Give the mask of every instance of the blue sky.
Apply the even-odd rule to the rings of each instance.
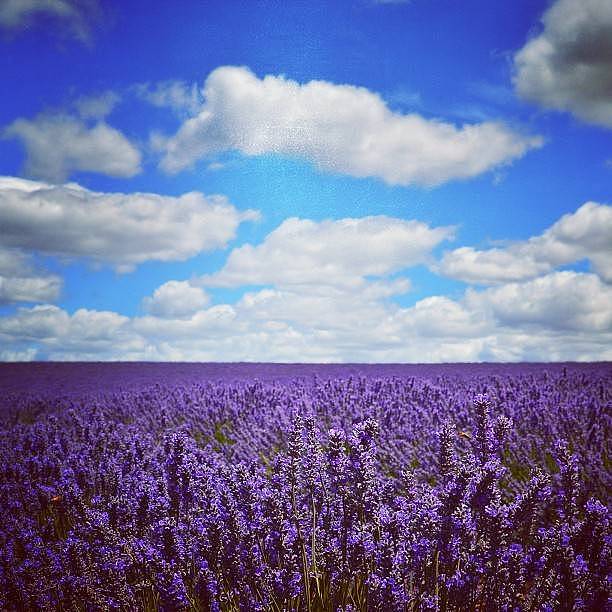
[[[345,0],[336,2],[245,1],[156,3],[91,0],[6,0],[0,4],[0,63],[3,97],[0,106],[0,359],[398,362],[611,360],[612,350],[612,8],[607,0],[483,2]]]

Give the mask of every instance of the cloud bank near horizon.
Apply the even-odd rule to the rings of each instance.
[[[82,308],[72,312],[50,303],[19,307],[13,314],[0,318],[0,340],[6,348],[5,358],[12,356],[65,360],[165,360],[325,362],[342,361],[389,362],[612,360],[612,286],[601,264],[608,258],[612,227],[608,222],[612,206],[587,202],[572,214],[564,215],[542,234],[502,250],[466,251],[466,246],[436,256],[444,242],[455,238],[456,228],[388,217],[348,218],[318,222],[306,219],[287,219],[257,244],[234,246],[217,274],[167,281],[142,299],[142,313],[133,316]],[[458,295],[433,295],[415,300],[411,306],[401,305],[400,296],[411,296],[413,270],[420,266],[461,277],[471,283]],[[558,269],[570,260],[589,256],[597,273]],[[239,289],[242,293],[233,302],[219,298],[214,292],[223,287]],[[521,257],[537,264],[519,274]],[[28,182],[25,186],[37,193],[41,185]],[[133,259],[129,254],[116,253],[113,257]]]

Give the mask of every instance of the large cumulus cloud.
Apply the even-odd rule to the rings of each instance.
[[[427,119],[417,114],[402,114],[391,111],[379,95],[363,87],[336,84],[325,81],[312,81],[302,84],[281,76],[268,75],[261,79],[244,67],[223,66],[213,71],[206,80],[203,92],[204,101],[196,115],[185,121],[175,135],[167,139],[156,138],[156,145],[165,152],[160,167],[169,172],[179,172],[202,158],[208,158],[224,151],[235,150],[250,156],[275,153],[309,160],[322,170],[359,177],[377,177],[390,184],[436,185],[454,179],[466,179],[521,157],[529,150],[542,144],[541,138],[522,134],[499,122],[488,122],[458,126],[439,120]]]
[[[205,251],[224,247],[234,236],[240,223],[257,218],[255,211],[239,211],[223,196],[206,196],[199,192],[191,192],[177,197],[146,193],[112,193],[91,191],[75,184],[53,185],[11,177],[0,177],[0,245],[68,258],[81,257],[96,263],[111,265],[120,271],[126,271],[145,261],[173,261],[184,260]]]

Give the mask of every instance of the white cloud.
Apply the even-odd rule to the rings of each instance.
[[[358,329],[360,342],[385,343],[384,336],[370,335],[370,328],[383,325],[388,316],[384,301],[362,294],[358,291],[318,291],[303,287],[288,289],[267,289],[245,294],[234,307],[238,319],[249,324],[253,331],[260,328],[274,329],[274,326],[291,327],[305,334],[321,333],[335,338],[334,350],[339,350],[349,337],[352,342]],[[371,321],[376,321],[378,325],[372,325]]]
[[[165,196],[149,193],[103,193],[90,191],[75,184],[59,186],[9,177],[0,177],[0,245],[66,257],[84,257],[94,262],[112,264],[118,271],[126,271],[143,262],[152,260],[163,261],[185,260],[202,252],[224,247],[233,238],[240,223],[258,217],[254,211],[239,212],[224,196],[205,196],[198,192],[187,193],[179,197]]]
[[[150,315],[129,319],[115,313],[79,310],[72,315],[54,306],[21,307],[15,314],[0,319],[0,341],[7,351],[37,350],[37,357],[57,359],[87,359],[261,361],[429,362],[494,360],[511,361],[612,360],[612,288],[590,273],[557,272],[525,283],[514,283],[477,292],[470,290],[458,301],[442,296],[428,297],[407,308],[387,301],[377,293],[305,286],[269,289],[248,293],[234,304],[207,305],[180,319]]]
[[[73,9],[70,5],[70,3],[63,0],[4,0],[0,6],[0,24],[7,27],[18,27],[30,14],[38,12],[45,12],[63,16],[69,16],[73,13]]]
[[[188,281],[169,281],[156,289],[151,297],[146,297],[143,301],[143,305],[146,311],[152,315],[162,318],[177,318],[179,319],[189,317],[206,306],[210,300],[209,296],[200,288],[192,286]]]
[[[289,218],[258,245],[245,245],[232,251],[225,266],[217,274],[188,281],[167,281],[142,301],[146,315],[131,318],[115,313],[80,309],[72,314],[49,304],[18,308],[15,313],[0,318],[0,344],[6,357],[31,355],[37,358],[65,360],[83,359],[326,362],[424,362],[497,360],[514,361],[589,360],[612,359],[612,287],[593,273],[551,272],[527,281],[507,282],[482,290],[469,289],[460,298],[438,295],[422,298],[410,307],[401,306],[393,298],[410,290],[410,281],[401,271],[428,260],[432,249],[452,235],[452,227],[432,228],[423,223],[383,217],[316,222]],[[534,240],[548,257],[562,257],[587,243],[593,248],[605,244],[605,218],[595,204],[563,218]],[[105,210],[116,220],[111,194],[93,194],[77,186],[53,187],[19,179],[4,179],[4,183],[36,198],[44,191],[62,190],[61,203],[81,194],[97,227],[125,228],[126,222],[97,217],[96,197],[100,197]],[[238,287],[269,286],[245,293],[233,303],[214,303],[197,284]],[[144,204],[122,215],[140,215],[139,224],[155,217],[167,231],[171,223],[159,219],[161,211],[181,205],[155,195],[164,202],[157,207]],[[106,250],[123,263],[132,262],[131,253],[122,252],[127,235],[116,236]],[[191,212],[180,215],[182,232],[186,227],[198,237],[210,224],[193,227]],[[177,231],[169,241],[176,248],[185,247],[189,239]],[[154,248],[155,232],[148,232],[147,239],[131,236],[139,244]],[[60,206],[53,209],[64,221],[80,215],[67,215]],[[61,241],[66,246],[74,233],[68,228]],[[0,218],[0,228],[12,227]],[[27,211],[28,203],[17,208]]]
[[[534,326],[550,330],[593,332],[612,332],[612,286],[602,283],[596,275],[566,271],[553,273],[524,283],[513,283],[479,292],[468,290],[465,301],[470,310],[490,313],[499,324],[507,326]]]
[[[471,283],[492,284],[529,279],[551,271],[556,267],[588,259],[595,270],[605,282],[612,283],[612,206],[593,202],[586,202],[574,213],[566,214],[540,235],[525,241],[517,242],[505,248],[496,248],[480,251],[470,247],[464,247],[445,253],[439,265],[434,267],[439,273]]]
[[[7,317],[0,318],[0,334],[17,336],[23,340],[42,340],[49,339],[54,340],[65,333],[69,319],[69,315],[59,307],[50,305],[37,305],[31,308],[19,308],[15,314]]]
[[[585,121],[612,128],[612,3],[608,0],[557,0],[543,15],[542,20],[544,27],[542,33],[530,40],[515,56],[516,73],[514,83],[518,93],[523,97],[538,103],[547,108],[571,112]]]
[[[561,272],[533,281],[479,291],[468,291],[460,301],[441,296],[427,297],[406,309],[384,299],[400,289],[391,287],[385,292],[306,286],[268,289],[247,293],[235,305],[221,304],[199,311],[188,319],[170,321],[148,316],[134,320],[134,327],[160,355],[209,360],[424,362],[430,361],[529,360],[543,361],[564,359],[595,360],[612,358],[612,290],[593,275]],[[582,297],[579,305],[575,293]]]
[[[0,303],[53,301],[57,299],[62,285],[61,279],[55,275],[38,272],[33,268],[27,255],[16,250],[0,248]]]
[[[26,302],[55,301],[59,295],[61,284],[61,280],[56,276],[32,276],[10,277],[0,275],[0,303],[15,302],[19,301]]]
[[[398,318],[402,324],[414,334],[425,338],[436,339],[464,339],[477,338],[489,331],[489,323],[480,311],[467,309],[459,302],[444,296],[432,296],[420,300],[412,307],[398,312]]]
[[[22,29],[26,27],[39,16],[44,15],[50,16],[66,24],[75,37],[88,42],[90,34],[89,22],[91,18],[99,9],[98,0],[3,0],[0,4],[0,27],[15,30]]]
[[[547,261],[536,261],[531,257],[520,253],[519,249],[503,249],[497,248],[481,251],[471,247],[461,247],[452,251],[445,253],[439,265],[433,267],[434,270],[446,276],[470,283],[487,284],[493,284],[531,278],[548,272],[552,268]]]
[[[247,244],[232,250],[222,271],[201,279],[203,284],[211,286],[265,285],[272,284],[284,287],[294,285],[324,285],[339,288],[362,287],[366,276],[383,276],[426,261],[432,249],[444,240],[452,238],[454,228],[446,227],[431,228],[424,223],[380,216],[314,222],[306,219],[289,218],[267,236],[262,244],[255,246]]]
[[[278,153],[309,160],[322,170],[360,177],[378,177],[390,184],[436,185],[453,179],[469,178],[523,156],[530,149],[542,145],[542,138],[519,134],[501,123],[489,122],[458,127],[438,120],[428,120],[417,114],[393,113],[379,95],[365,88],[319,81],[301,84],[283,77],[269,75],[260,80],[248,68],[226,66],[214,70],[206,80],[203,92],[205,101],[197,115],[185,121],[177,133],[164,141],[157,134],[156,143],[166,151],[160,167],[169,172],[179,172],[202,158],[209,158],[223,151],[236,150],[250,156],[268,153]]]
[[[21,350],[0,350],[0,362],[28,362],[32,361],[36,358],[37,350],[38,349],[32,348]]]
[[[4,136],[21,140],[27,151],[25,172],[32,177],[55,182],[61,182],[74,171],[86,171],[97,172],[115,177],[130,177],[140,172],[141,153],[122,133],[100,120],[91,127],[84,122],[69,116],[60,114],[52,115],[43,114],[32,120],[17,119],[4,130]]]
[[[94,119],[101,120],[108,116],[119,102],[121,98],[117,93],[109,90],[95,95],[82,96],[75,101],[75,106],[80,116],[84,119]]]
[[[71,315],[58,307],[49,305],[38,305],[31,308],[19,308],[15,314],[0,319],[0,340],[6,345],[17,338],[21,352],[36,349],[36,355],[44,355],[51,359],[61,359],[106,360],[118,358],[122,355],[128,355],[134,347],[141,351],[143,346],[142,340],[129,331],[129,318],[113,312],[80,309]]]
[[[189,84],[183,81],[177,80],[168,80],[155,83],[139,83],[132,88],[137,96],[155,106],[160,107],[166,107],[171,109],[179,116],[184,118],[188,116],[196,115],[203,103],[203,95],[198,87],[195,83]]]
[[[141,155],[138,149],[120,132],[100,120],[90,127],[83,121],[65,114],[42,114],[31,120],[18,119],[4,129],[3,136],[7,138],[18,138],[23,144],[27,153],[25,172],[32,177],[53,182],[62,182],[75,171],[88,171],[100,173],[115,177],[131,177],[140,172]]]

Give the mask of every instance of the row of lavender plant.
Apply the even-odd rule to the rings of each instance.
[[[152,387],[145,390],[65,400],[16,398],[12,409],[4,410],[0,442],[0,490],[5,507],[0,523],[0,608],[31,610],[567,610],[606,609],[610,560],[608,440],[612,375],[608,372],[563,372],[533,376],[444,379],[357,378],[265,384],[255,382]]]

